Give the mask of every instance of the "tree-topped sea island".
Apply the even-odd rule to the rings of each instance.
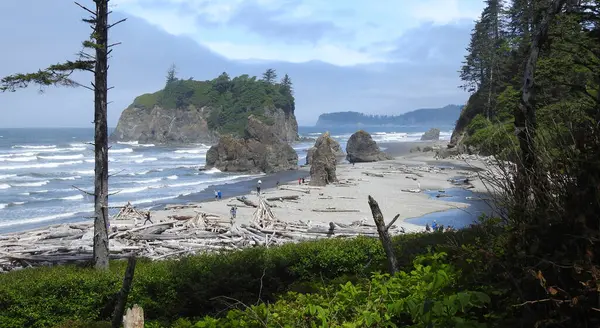
[[[273,127],[275,132],[285,141],[290,142],[298,139],[298,125],[294,114],[295,103],[291,78],[286,74],[279,80],[275,69],[267,69],[260,78],[244,74],[233,78],[224,72],[213,80],[199,81],[192,78],[182,79],[177,77],[176,67],[173,65],[168,71],[164,88],[156,92],[146,94],[136,97],[132,104],[122,113],[117,126],[111,137],[114,140],[160,143],[195,143],[200,142],[215,143],[220,135],[228,134],[237,137],[243,136],[250,114]]]

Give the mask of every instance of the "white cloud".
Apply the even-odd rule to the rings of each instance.
[[[300,46],[302,45],[282,47],[277,45],[255,44],[249,44],[226,42],[206,42],[203,44],[213,51],[220,54],[226,54],[230,59],[239,60],[246,60],[257,59],[300,63],[314,60],[318,60],[340,66],[351,66],[364,63],[380,62],[385,59],[376,57],[350,49],[330,44],[323,44],[315,46]]]
[[[460,20],[477,18],[483,6],[483,1],[469,0],[422,0],[415,2],[392,0],[379,0],[375,3],[368,3],[363,0],[329,1],[315,0],[304,0],[300,3],[291,4],[277,0],[154,0],[152,5],[144,0],[112,0],[119,10],[145,19],[174,35],[188,35],[201,44],[230,59],[251,59],[299,62],[318,60],[341,66],[372,63],[385,61],[385,53],[390,49],[390,42],[400,37],[408,29],[413,28],[423,23],[446,24]],[[284,40],[275,40],[239,24],[230,23],[243,5],[259,5],[266,9],[280,11],[286,22],[309,22],[313,21],[332,22],[346,35],[326,34],[314,44],[291,38]],[[216,23],[216,26],[199,26],[197,18],[201,16],[204,21]],[[261,19],[275,19],[267,16]]]

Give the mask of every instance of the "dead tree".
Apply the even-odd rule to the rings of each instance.
[[[389,232],[389,229],[395,222],[399,217],[398,215],[386,226],[383,215],[381,211],[377,202],[370,196],[368,196],[368,201],[373,217],[375,223],[377,228],[378,234],[387,257],[389,270],[392,275],[399,271],[399,268],[396,256],[394,251],[393,246]]]
[[[117,300],[115,308],[112,319],[112,328],[120,328],[122,323],[128,296],[131,289],[132,284],[135,270],[136,262],[136,258],[132,256],[128,260],[128,262],[125,273],[122,287],[118,294]]]
[[[0,80],[0,91],[13,91],[34,84],[41,86],[62,86],[75,87],[82,86],[94,92],[94,114],[95,134],[94,140],[95,162],[94,193],[88,193],[94,196],[94,230],[93,261],[96,268],[101,269],[107,269],[109,265],[108,232],[108,134],[107,125],[107,95],[108,89],[107,82],[108,60],[112,47],[119,43],[108,44],[108,32],[111,28],[125,20],[125,18],[109,25],[108,18],[110,13],[108,8],[109,0],[94,0],[96,8],[92,10],[76,2],[74,3],[92,16],[82,20],[91,26],[93,31],[89,40],[83,42],[84,50],[80,52],[78,60],[52,65],[35,73],[17,74],[5,77]],[[76,71],[86,71],[94,74],[94,80],[90,86],[84,86],[71,79],[71,74]],[[94,54],[86,53],[85,49],[91,50]]]
[[[518,164],[518,174],[516,184],[517,205],[524,209],[529,195],[529,183],[535,179],[540,178],[536,156],[535,138],[537,125],[533,91],[535,82],[534,76],[540,51],[547,39],[549,27],[555,16],[561,12],[568,0],[553,0],[538,26],[532,39],[529,52],[529,56],[526,62],[521,92],[521,96],[518,109],[515,113],[515,122],[514,120],[515,132],[518,139],[522,157]]]

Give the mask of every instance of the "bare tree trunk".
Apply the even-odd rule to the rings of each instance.
[[[131,289],[132,283],[134,276],[135,269],[136,263],[136,258],[132,256],[128,259],[128,263],[126,269],[122,286],[121,290],[119,292],[112,320],[112,328],[120,328],[122,323],[128,296]]]
[[[96,21],[94,34],[96,39],[95,83],[94,81],[95,105],[94,119],[95,127],[95,139],[94,143],[95,149],[94,204],[94,233],[93,258],[96,269],[109,269],[108,220],[108,142],[107,119],[107,90],[108,50],[108,0],[96,0]]]
[[[370,195],[368,198],[368,202],[371,209],[374,221],[376,225],[381,242],[387,257],[389,270],[391,275],[393,275],[399,271],[398,263],[395,254],[392,243],[391,238],[388,231],[391,226],[397,219],[399,215],[387,226],[385,224],[384,218],[382,213],[377,202]]]
[[[536,128],[537,126],[535,108],[533,102],[534,74],[541,49],[547,38],[549,26],[554,17],[562,10],[568,0],[553,0],[547,12],[542,19],[532,39],[528,59],[525,66],[523,83],[520,102],[515,117],[515,130],[519,143],[522,157],[518,164],[518,174],[516,182],[517,207],[526,208],[527,200],[530,194],[529,189],[529,184],[538,172],[535,144]]]

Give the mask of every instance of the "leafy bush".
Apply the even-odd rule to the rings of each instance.
[[[276,300],[276,296],[291,290],[299,292],[314,292],[330,281],[342,284],[348,281],[356,282],[369,276],[371,272],[385,270],[385,257],[379,240],[365,237],[352,239],[331,239],[287,245],[274,248],[254,248],[222,254],[203,254],[172,260],[153,262],[146,260],[138,261],[132,291],[129,297],[129,305],[138,304],[145,309],[146,319],[168,323],[180,317],[194,318],[221,311],[228,307],[230,297],[249,304],[262,300],[268,302]],[[28,269],[0,275],[0,327],[52,327],[67,320],[75,320],[83,322],[109,320],[114,306],[114,296],[120,287],[126,263],[113,262],[109,271],[99,272],[92,269],[68,266]],[[461,232],[406,235],[393,238],[400,267],[410,266],[415,256],[424,253],[431,244],[441,250],[450,236],[462,244],[474,239],[473,231],[466,230]]]
[[[322,288],[319,293],[307,294],[289,293],[274,304],[263,304],[232,310],[224,317],[220,318],[207,317],[196,323],[195,327],[215,328],[220,327],[388,327],[483,327],[478,321],[479,314],[470,310],[484,307],[492,301],[486,294],[476,291],[465,291],[455,292],[454,286],[460,274],[455,268],[445,262],[446,253],[438,253],[425,256],[417,256],[413,264],[413,269],[407,272],[403,271],[393,276],[386,274],[374,273],[370,280],[356,285],[350,282],[331,288]]]

